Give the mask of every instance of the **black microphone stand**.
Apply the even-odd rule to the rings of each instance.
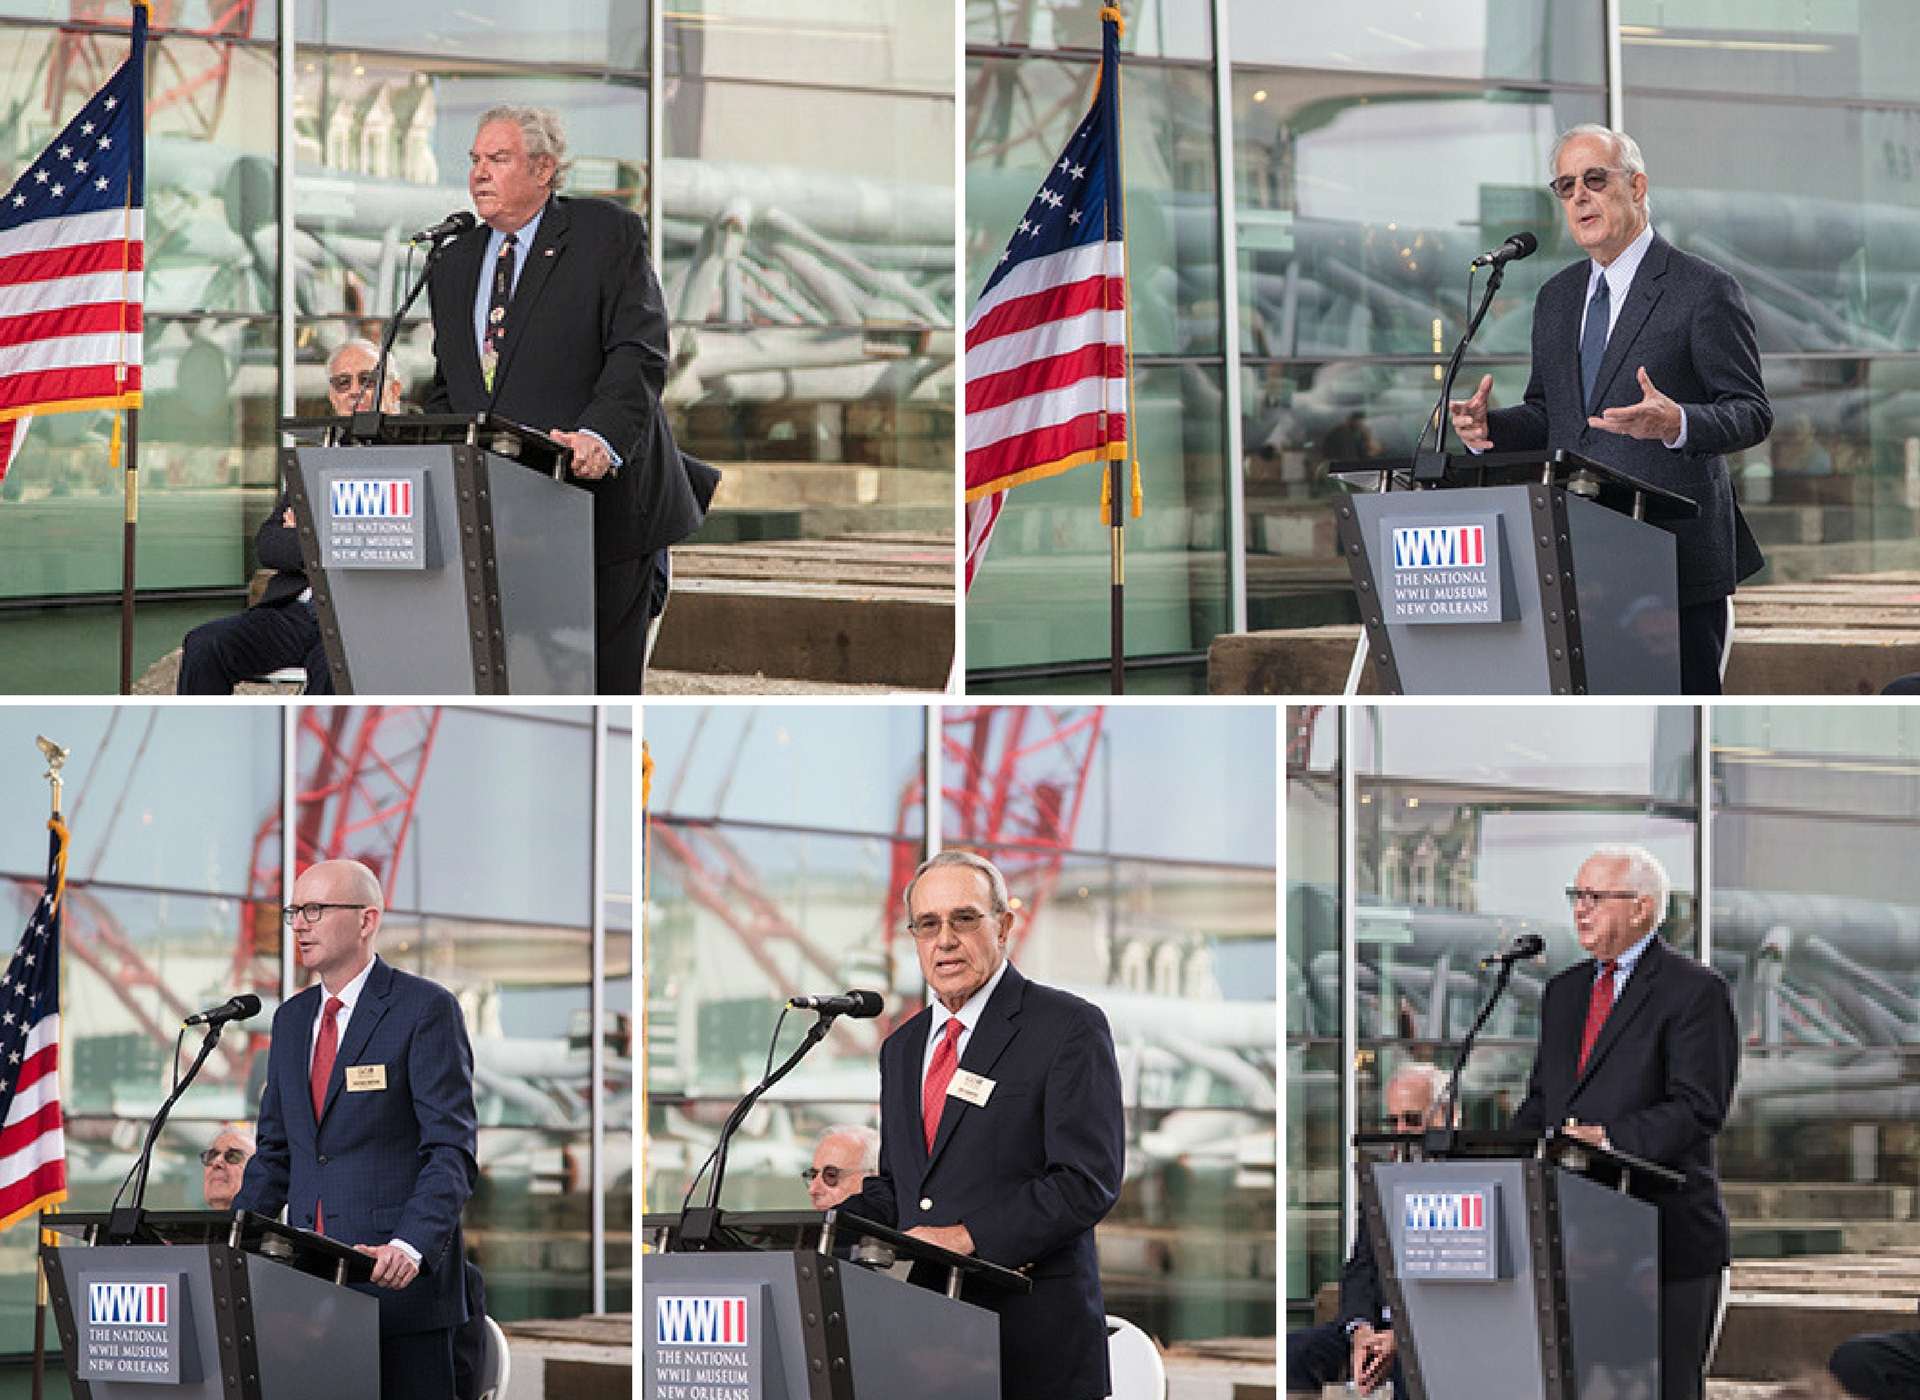
[[[1455,1148],[1459,1131],[1458,1092],[1463,1070],[1478,1035],[1507,986],[1513,974],[1516,960],[1502,957],[1498,977],[1492,993],[1484,1004],[1463,1042],[1451,1076],[1445,1101],[1444,1127],[1438,1130],[1430,1129],[1425,1136],[1429,1152],[1438,1151],[1444,1155],[1451,1155]]]
[[[367,442],[378,441],[384,415],[381,409],[391,350],[405,316],[424,288],[440,254],[458,236],[457,232],[435,240],[431,243],[419,275],[403,301],[389,321],[378,354],[371,409],[361,409],[356,406],[347,430],[347,441]]]
[[[198,1054],[187,1072],[160,1108],[151,1122],[141,1150],[127,1182],[122,1182],[121,1193],[130,1182],[133,1186],[133,1200],[122,1208],[118,1192],[111,1207],[107,1231],[107,1242],[119,1244],[134,1242],[141,1228],[144,1217],[143,1203],[154,1146],[174,1104],[180,1099],[210,1055],[227,1022],[223,1020],[209,1025]]]
[[[704,1249],[718,1242],[720,1218],[719,1201],[730,1140],[761,1096],[795,1067],[802,1058],[824,1039],[836,1017],[835,1013],[821,1013],[794,1052],[736,1104],[722,1129],[704,1206],[683,1208],[679,1232],[680,1247],[684,1249]]]
[[[1444,375],[1440,395],[1435,411],[1435,427],[1432,451],[1416,451],[1413,476],[1416,484],[1434,484],[1444,479],[1447,461],[1444,449],[1445,435],[1449,420],[1448,406],[1453,387],[1466,349],[1488,311],[1492,300],[1504,278],[1505,262],[1495,262],[1492,266],[1482,299],[1465,332],[1455,347]]]

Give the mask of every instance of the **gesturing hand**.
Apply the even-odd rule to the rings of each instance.
[[[419,1272],[418,1267],[406,1252],[393,1244],[370,1246],[362,1244],[354,1246],[357,1251],[374,1259],[371,1281],[378,1286],[400,1290],[410,1284]]]
[[[1476,392],[1469,399],[1449,401],[1449,411],[1453,427],[1463,444],[1474,450],[1486,450],[1492,446],[1487,420],[1489,398],[1493,382],[1491,374],[1483,375]]]
[[[1621,435],[1669,443],[1679,437],[1684,421],[1679,404],[1656,389],[1643,366],[1635,371],[1643,392],[1643,400],[1631,406],[1610,408],[1588,420],[1589,426]]]

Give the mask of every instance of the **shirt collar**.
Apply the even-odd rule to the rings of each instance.
[[[547,206],[543,205],[528,222],[513,233],[516,238],[516,259],[524,257],[534,243]],[[488,255],[496,258],[506,236],[500,229],[490,227],[490,234],[487,246]]]
[[[1616,976],[1630,976],[1637,963],[1656,934],[1657,931],[1650,931],[1615,959]]]
[[[375,963],[375,959],[370,957],[365,967],[342,989],[336,994],[346,1010],[351,1013],[362,993]],[[321,982],[321,995],[323,1008],[329,993]]]
[[[1600,277],[1604,275],[1608,283],[1610,299],[1617,303],[1625,294],[1649,248],[1653,237],[1653,229],[1650,220],[1632,242],[1606,268],[1590,258],[1590,273],[1588,285],[1589,301]]]
[[[963,1005],[958,1012],[951,1012],[936,998],[930,1004],[934,1015],[929,1028],[930,1043],[944,1034],[947,1020],[958,1019],[964,1027],[963,1034],[970,1034],[977,1026],[987,1004],[1003,978],[1011,960],[1003,956],[999,966],[994,973]]]

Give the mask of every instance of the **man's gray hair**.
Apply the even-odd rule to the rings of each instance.
[[[1625,862],[1624,878],[1628,887],[1653,901],[1653,927],[1658,927],[1665,917],[1671,890],[1671,880],[1662,863],[1645,847],[1634,844],[1610,844],[1597,847],[1590,857]]]
[[[528,158],[549,157],[555,162],[549,189],[558,192],[571,168],[567,155],[567,141],[564,126],[558,112],[551,108],[522,105],[504,104],[491,107],[481,115],[475,131],[495,122],[511,122],[521,130]]]
[[[223,1137],[231,1137],[239,1140],[250,1156],[257,1151],[257,1144],[253,1133],[245,1127],[237,1124],[224,1124],[208,1141],[209,1148]]]
[[[329,375],[343,353],[350,349],[360,350],[377,363],[379,356],[379,347],[366,337],[352,337],[335,346],[328,356],[327,367]]]
[[[1009,913],[1010,905],[1008,891],[1004,876],[992,862],[970,851],[955,849],[942,851],[921,864],[907,884],[903,893],[903,903],[911,915],[911,895],[919,879],[930,870],[943,867],[961,867],[974,870],[984,875],[990,887],[993,914]]]
[[[816,1141],[815,1150],[831,1138],[844,1137],[857,1141],[860,1145],[859,1170],[870,1174],[878,1171],[881,1137],[876,1129],[864,1125],[841,1123],[831,1125],[822,1131]]]
[[[1590,137],[1605,140],[1610,144],[1613,153],[1611,158],[1617,166],[1632,174],[1647,175],[1647,169],[1641,149],[1633,138],[1625,132],[1596,123],[1582,123],[1563,131],[1556,140],[1549,154],[1548,167],[1550,177],[1557,174],[1559,157],[1566,144],[1577,138]],[[1651,214],[1651,192],[1641,202],[1649,218]]]
[[[1423,1061],[1410,1061],[1401,1065],[1388,1079],[1387,1087],[1402,1081],[1423,1084],[1428,1088],[1428,1112],[1439,1106],[1444,1098],[1448,1080],[1447,1075],[1437,1065]]]

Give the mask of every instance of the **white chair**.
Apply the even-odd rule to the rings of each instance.
[[[308,674],[303,666],[293,665],[280,668],[270,672],[248,678],[251,683],[291,687],[294,694],[304,694],[308,683]]]
[[[1106,1318],[1112,1383],[1111,1400],[1165,1400],[1167,1393],[1166,1372],[1159,1348],[1151,1337],[1127,1320],[1110,1315]]]
[[[509,1346],[503,1330],[490,1315],[484,1318],[486,1328],[487,1342],[477,1379],[479,1400],[501,1400],[506,1394],[511,1372]]]

